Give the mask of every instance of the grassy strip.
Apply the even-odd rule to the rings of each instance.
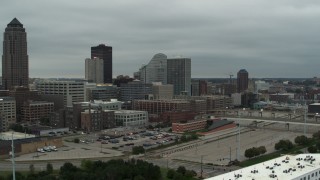
[[[257,164],[263,162],[279,157],[284,154],[298,154],[302,152],[302,149],[315,145],[317,142],[316,140],[312,140],[309,144],[302,146],[296,146],[293,148],[289,150],[285,151],[278,151],[268,154],[264,155],[254,158],[250,159],[240,162],[239,166],[241,167],[245,167]]]

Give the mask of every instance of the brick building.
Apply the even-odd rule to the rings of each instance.
[[[24,122],[34,122],[38,123],[41,119],[42,118],[49,118],[49,116],[53,111],[54,113],[54,104],[53,102],[39,101],[29,101],[24,103],[21,109],[21,120]]]
[[[98,131],[109,128],[114,128],[116,125],[115,120],[115,116],[114,111],[106,110],[86,110],[83,112],[81,112],[81,129],[83,129],[88,132],[93,131]]]
[[[197,114],[198,113],[196,113],[192,111],[169,111],[167,112],[163,112],[160,116],[160,120],[161,122],[176,123],[183,122],[185,121],[194,119]]]
[[[204,129],[207,125],[207,120],[199,120],[197,121],[192,121],[185,123],[172,123],[172,132],[179,133],[187,132],[192,131]]]
[[[150,114],[157,114],[159,115],[164,112],[171,111],[190,111],[191,109],[191,104],[189,101],[183,100],[134,100],[132,105],[132,109],[135,110],[147,111]]]

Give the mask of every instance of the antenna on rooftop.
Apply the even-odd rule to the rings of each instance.
[[[232,84],[232,77],[234,76],[232,72],[230,72],[226,75],[228,75],[230,79],[229,80],[229,84]]]

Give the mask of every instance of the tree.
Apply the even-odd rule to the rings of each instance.
[[[191,177],[197,176],[197,173],[193,170],[187,170],[185,174],[185,176],[190,178]]]
[[[167,172],[167,177],[168,179],[172,179],[174,176],[176,172],[172,169],[169,169]]]
[[[175,173],[173,179],[174,180],[185,180],[184,176],[180,173]]]
[[[84,159],[84,160],[81,161],[81,168],[86,171],[88,171],[92,170],[93,166],[93,162],[89,160]]]
[[[280,140],[279,142],[275,144],[275,149],[278,150],[282,150],[286,151],[293,148],[294,147],[292,142],[289,140]]]
[[[65,163],[64,164],[61,168],[60,166],[60,172],[59,172],[61,179],[76,179],[74,178],[73,178],[76,173],[77,175],[78,168],[71,163],[69,162]]]
[[[186,172],[186,168],[183,166],[179,166],[177,170],[177,172],[183,174],[181,175],[185,175]]]
[[[51,163],[47,163],[46,169],[49,174],[51,174],[53,171],[53,167]]]
[[[23,174],[19,172],[15,172],[15,176],[17,180],[24,180],[25,178]],[[12,173],[6,178],[9,180],[13,179],[13,174]]]
[[[80,143],[80,139],[79,138],[75,138],[74,141],[74,143]]]
[[[245,157],[250,158],[254,157],[255,155],[254,150],[252,148],[248,148],[250,149],[245,150]]]
[[[317,149],[320,150],[320,142],[317,142],[316,145]]]
[[[186,135],[182,135],[180,139],[183,143],[184,142],[188,140],[187,139]]]
[[[294,141],[295,141],[296,144],[300,145],[304,145],[308,143],[308,138],[306,136],[302,135],[301,136],[297,136]]]
[[[309,146],[311,147],[307,147],[309,148],[307,149],[309,153],[317,153],[317,147],[313,146]]]
[[[141,154],[145,153],[145,148],[144,150],[143,146],[135,146],[132,148],[132,152],[134,155]]]
[[[318,139],[320,139],[320,131],[317,132],[313,134],[313,138]]]
[[[259,148],[253,147],[252,150],[254,154],[254,156],[259,156],[260,154]]]
[[[259,153],[260,151],[260,154],[265,154],[267,151],[265,146],[262,146],[258,147],[258,149]]]
[[[198,135],[194,134],[192,134],[191,137],[192,140],[194,140],[198,139]]]
[[[135,175],[134,180],[145,180],[145,178],[140,175],[136,176]]]

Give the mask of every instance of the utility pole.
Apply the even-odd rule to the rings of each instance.
[[[100,153],[102,153],[102,141],[99,143],[101,144]]]
[[[12,169],[13,173],[12,171],[13,175],[13,180],[16,180],[15,173],[15,168],[14,153],[14,144],[13,135],[13,131],[12,133],[12,152],[11,150],[12,158]]]
[[[201,174],[200,178],[204,177],[203,176],[203,169],[202,165],[203,161],[203,155],[201,155]]]
[[[230,163],[232,161],[231,156],[231,145],[229,148],[229,157]]]
[[[307,110],[308,108],[305,100],[305,104],[304,107],[305,105],[304,110],[304,136],[306,136],[306,130],[307,116]]]

